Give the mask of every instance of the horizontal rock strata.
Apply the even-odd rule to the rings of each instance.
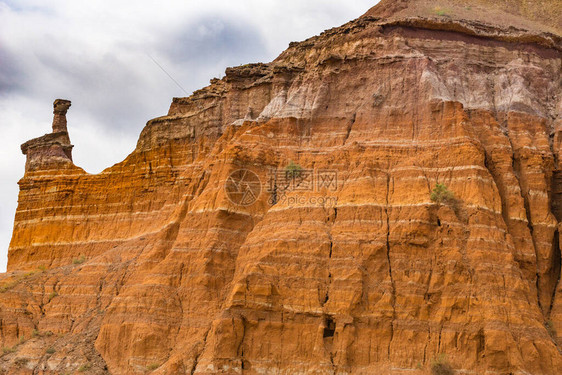
[[[562,174],[560,164],[562,117],[562,56],[559,32],[551,26],[539,32],[536,25],[514,30],[477,19],[400,16],[413,2],[396,11],[385,0],[364,17],[300,43],[294,43],[272,63],[228,68],[225,77],[187,98],[174,98],[167,115],[147,122],[135,149],[124,161],[93,176],[72,164],[66,123],[55,110],[55,132],[23,145],[28,160],[20,192],[7,273],[0,276],[0,341],[5,350],[0,367],[10,373],[60,373],[81,369],[98,373],[129,374],[151,372],[162,374],[427,374],[436,361],[446,362],[460,374],[558,374],[562,366],[562,286],[560,282],[560,221],[562,214]],[[256,176],[252,201],[237,201],[228,186],[241,186],[247,176]],[[444,184],[456,198],[442,203],[430,199],[435,184]],[[240,185],[229,185],[231,176],[243,176]]]

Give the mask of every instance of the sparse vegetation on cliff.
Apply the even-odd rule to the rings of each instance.
[[[35,271],[29,271],[22,274],[20,274],[13,279],[6,283],[2,285],[0,285],[0,293],[4,293],[9,290],[15,287],[21,282],[38,273],[43,271],[37,270],[33,270]]]
[[[3,354],[8,354],[13,353],[17,350],[16,349],[15,347],[3,347],[2,352],[3,350]]]
[[[86,363],[80,366],[78,369],[79,372],[84,372],[88,370],[92,367],[90,363],[88,363],[90,362]]]
[[[430,197],[432,201],[441,204],[451,204],[456,202],[456,199],[453,193],[448,189],[446,185],[437,183],[435,187],[432,191]]]
[[[156,363],[152,363],[147,366],[147,368],[149,371],[153,371],[160,367],[160,364]]]
[[[297,178],[301,176],[303,168],[299,165],[295,163],[291,160],[288,165],[285,168],[286,179],[287,178]]]
[[[434,13],[439,16],[447,16],[447,12],[446,10],[441,8],[442,7],[435,7],[434,9]]]
[[[80,255],[78,258],[74,258],[73,260],[73,264],[78,265],[84,263],[86,259],[84,255]]]
[[[17,282],[19,281],[15,280],[4,284],[0,286],[0,293],[4,293],[9,290],[16,286],[19,283]]]
[[[58,296],[58,293],[55,291],[54,291],[50,293],[48,298],[48,302],[49,302],[54,298]]]
[[[441,354],[434,358],[431,362],[431,374],[434,375],[452,375],[455,373],[454,372],[445,355],[446,354]]]

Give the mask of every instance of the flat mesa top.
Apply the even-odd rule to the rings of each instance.
[[[363,17],[377,17],[395,20],[410,18],[435,18],[454,21],[476,22],[493,25],[508,29],[512,28],[523,29],[538,33],[550,33],[562,36],[562,0],[556,0],[423,0],[381,0],[381,2],[369,10]]]

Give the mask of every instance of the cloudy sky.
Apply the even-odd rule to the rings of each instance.
[[[68,115],[70,137],[75,146],[73,154],[75,163],[91,173],[96,173],[120,161],[133,150],[138,136],[147,120],[166,114],[172,97],[183,96],[208,84],[210,78],[223,76],[225,68],[252,62],[269,62],[286,49],[290,41],[299,41],[358,17],[375,4],[378,0],[187,0],[179,1],[123,0],[117,1],[95,0],[85,2],[68,0],[0,0],[0,130],[3,138],[0,154],[0,273],[5,271],[18,191],[17,181],[23,176],[25,159],[19,148],[21,143],[49,132],[52,118],[52,101],[57,98],[70,99],[73,103]],[[178,82],[180,87],[161,70],[157,63]]]

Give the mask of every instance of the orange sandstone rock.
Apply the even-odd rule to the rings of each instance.
[[[460,373],[558,374],[562,368],[562,288],[560,277],[561,168],[559,164],[562,104],[560,31],[550,19],[543,24],[525,8],[514,15],[481,1],[448,1],[444,6],[489,9],[489,18],[413,14],[427,5],[422,1],[383,2],[359,19],[292,46],[271,63],[228,68],[225,77],[187,98],[174,98],[168,115],[147,122],[135,149],[124,161],[94,176],[73,165],[64,113],[70,103],[56,101],[53,133],[23,145],[27,160],[9,255],[8,273],[0,276],[0,340],[5,349],[0,368],[9,373],[61,373],[82,369],[94,373],[227,374],[427,374],[438,357]],[[456,199],[441,204],[430,199],[435,183],[443,183]],[[507,28],[512,16],[518,29]],[[494,11],[503,17],[494,25]],[[543,1],[556,10],[557,2]]]

